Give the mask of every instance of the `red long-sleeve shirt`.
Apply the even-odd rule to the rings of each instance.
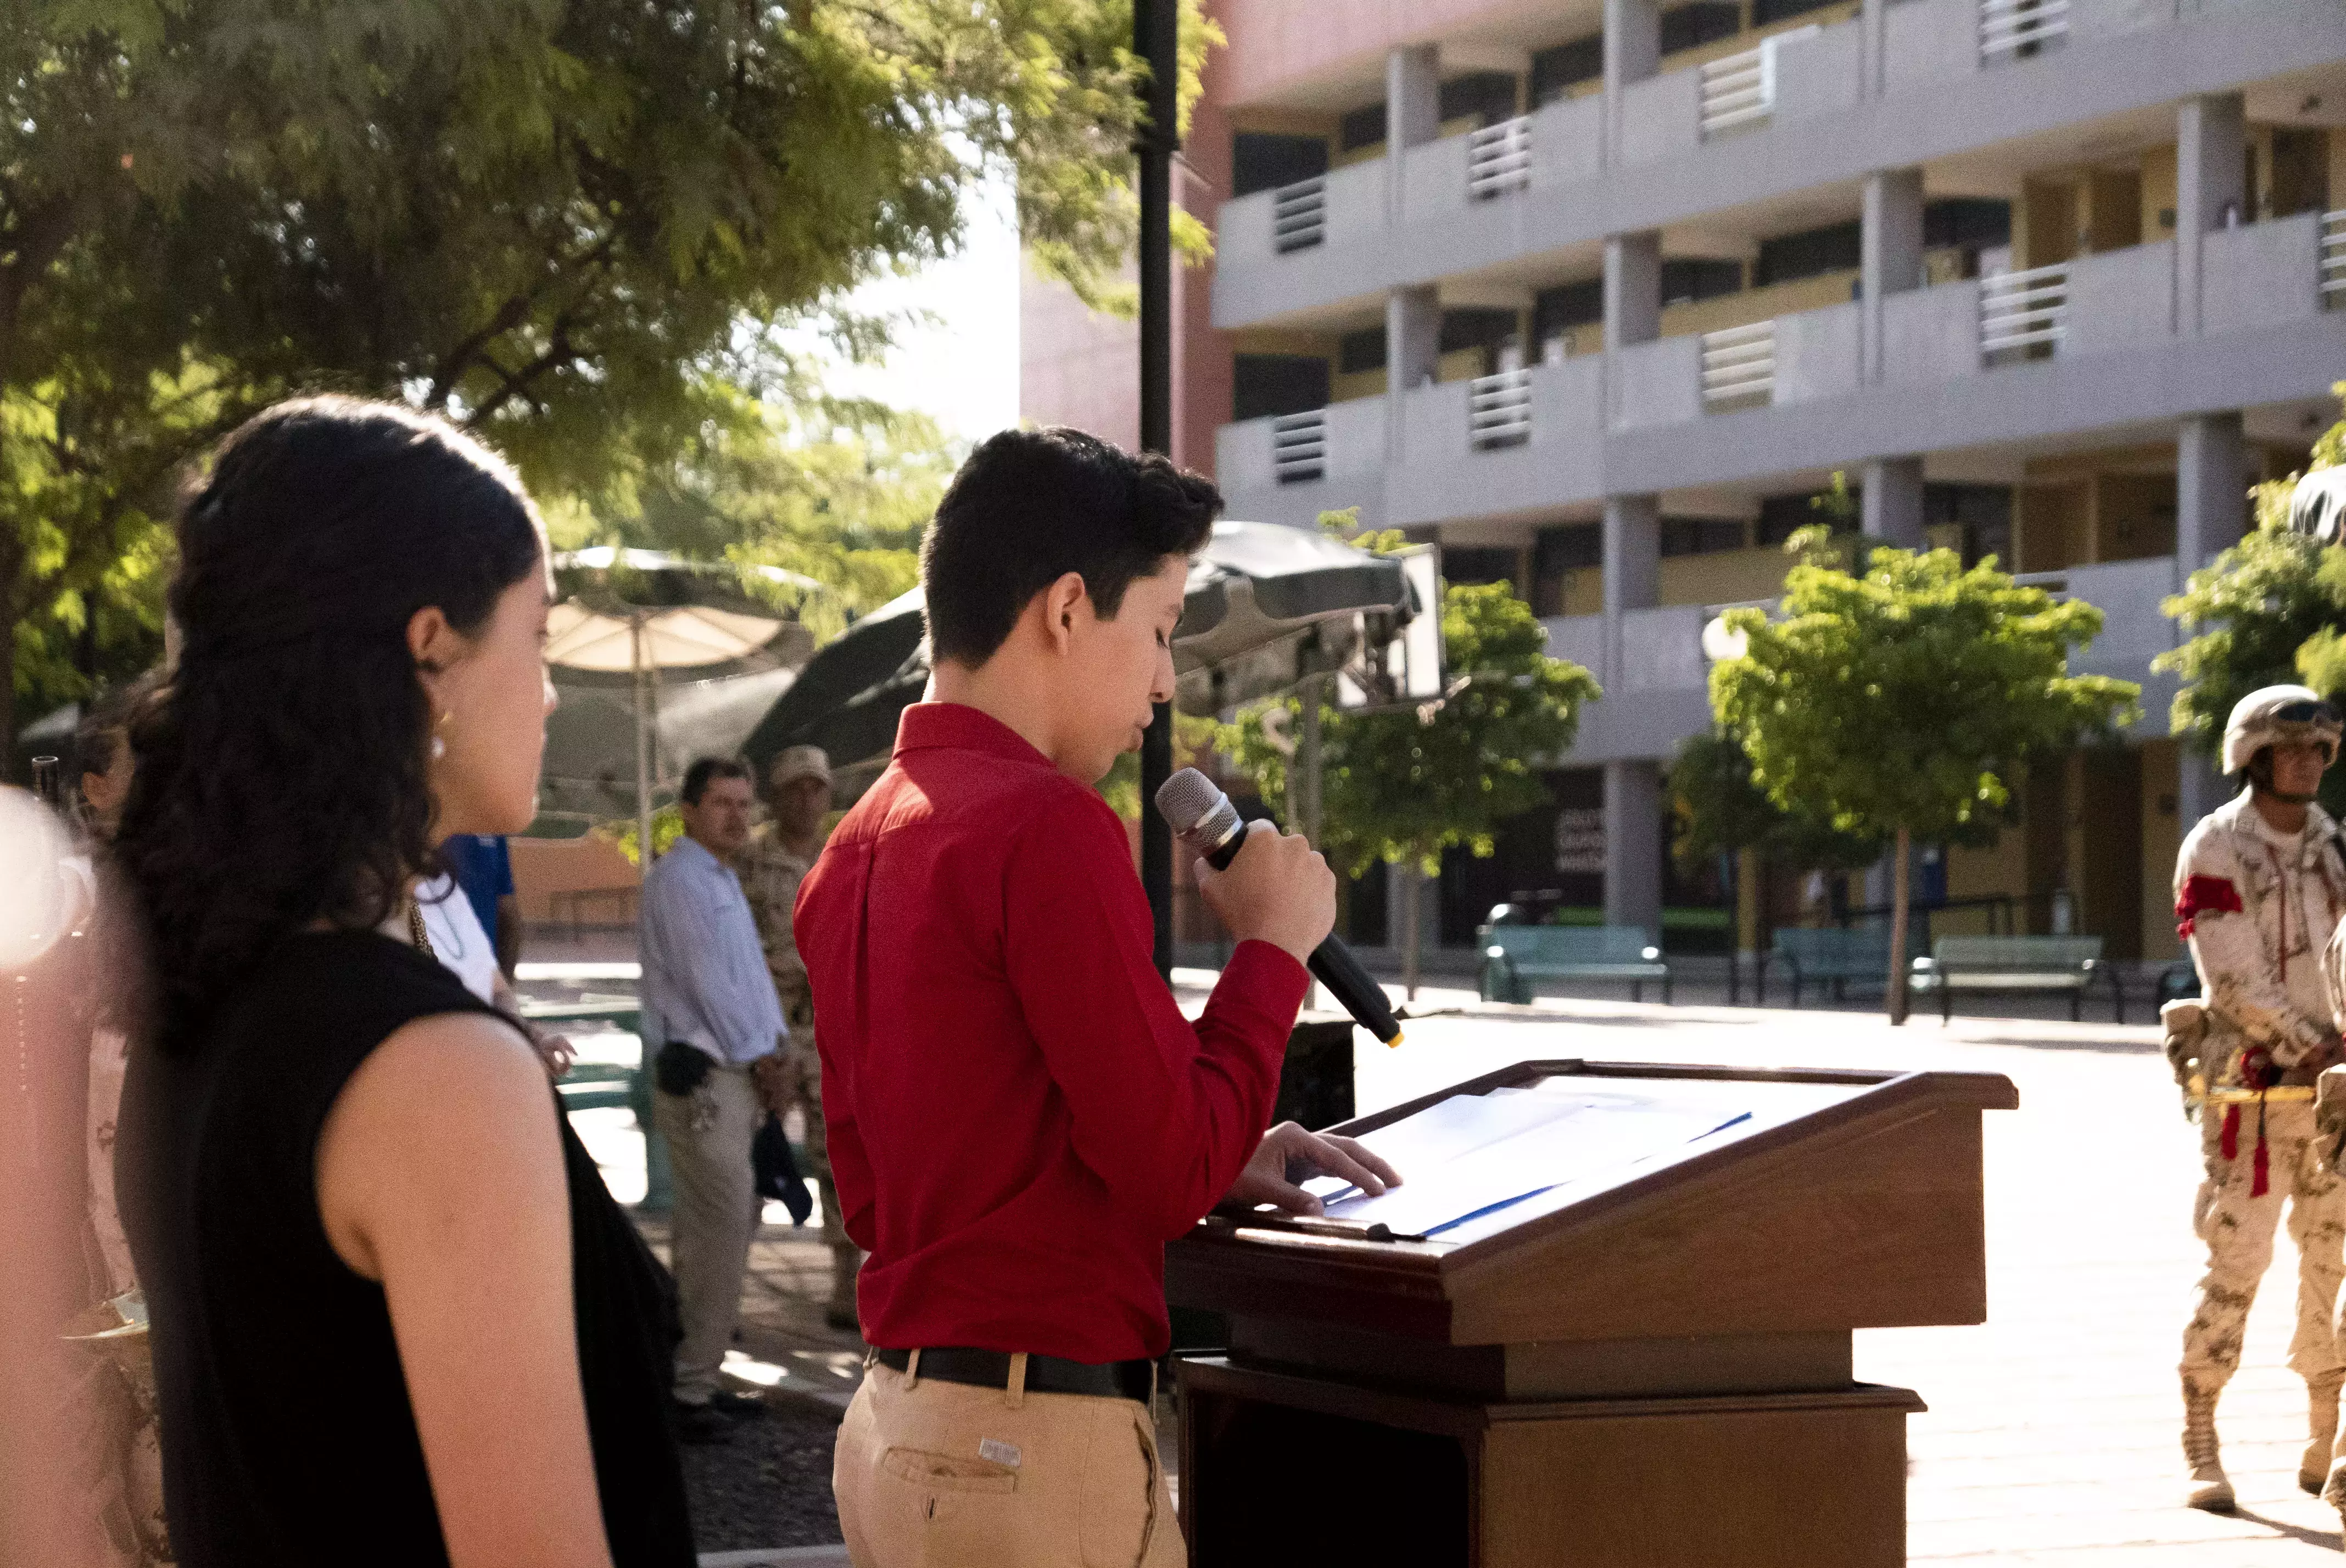
[[[954,1345],[1038,1353],[1093,1363],[1161,1354],[1169,1341],[1162,1284],[1164,1242],[1185,1232],[1225,1194],[1269,1124],[1286,1040],[1310,983],[1301,964],[1267,942],[1240,942],[1197,1025],[1186,1022],[1152,965],[1150,918],[1121,823],[1094,791],[1069,779],[1005,725],[966,706],[929,703],[905,710],[891,766],[840,824],[798,895],[794,929],[813,991],[829,1151],[848,1234],[871,1255],[860,1277],[860,1308],[869,1342],[891,1349]]]

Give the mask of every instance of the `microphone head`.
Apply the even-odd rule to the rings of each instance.
[[[1200,771],[1188,767],[1174,772],[1157,791],[1156,806],[1176,836],[1208,852],[1219,847],[1241,827],[1239,816],[1226,794]]]

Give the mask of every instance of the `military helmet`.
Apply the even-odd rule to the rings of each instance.
[[[2277,685],[2259,689],[2241,698],[2231,712],[2223,738],[2221,763],[2226,775],[2241,772],[2259,750],[2271,745],[2311,741],[2321,743],[2331,761],[2335,761],[2342,731],[2339,710],[2310,688],[2300,685]]]

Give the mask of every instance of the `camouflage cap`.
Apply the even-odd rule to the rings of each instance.
[[[810,745],[789,747],[778,754],[769,771],[769,787],[779,789],[801,779],[811,778],[819,779],[827,785],[831,782],[831,773],[826,752],[821,748]]]

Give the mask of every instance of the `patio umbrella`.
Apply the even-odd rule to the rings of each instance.
[[[661,672],[690,669],[711,677],[786,669],[804,661],[811,642],[801,626],[755,600],[742,585],[746,576],[803,591],[822,585],[775,568],[692,562],[658,553],[600,547],[556,555],[552,562],[559,580],[579,584],[550,614],[546,661],[558,668],[601,675],[627,674],[632,703],[639,864],[648,867],[651,855],[651,793],[658,765],[658,710]]]
[[[743,743],[743,752],[761,772],[782,749],[800,743],[821,746],[836,766],[847,766],[886,749],[893,738],[896,713],[918,698],[928,675],[923,595],[917,587],[852,624],[842,636],[817,651]]]
[[[1401,565],[1314,532],[1284,525],[1225,520],[1193,564],[1173,648],[1182,709],[1208,714],[1290,687],[1300,678],[1338,668],[1365,642],[1386,638],[1415,612]],[[842,768],[885,755],[892,742],[899,713],[920,697],[928,678],[920,591],[915,589],[863,618],[815,655],[745,742],[744,752],[760,769],[788,745],[821,744]]]
[[[637,816],[637,788],[634,760],[637,703],[632,671],[605,673],[560,668],[553,671],[560,706],[549,718],[539,802],[545,813],[602,820]],[[752,728],[797,677],[790,667],[723,674],[698,669],[658,670],[650,684],[652,800],[659,804],[663,758],[671,768],[696,755],[735,755]]]

